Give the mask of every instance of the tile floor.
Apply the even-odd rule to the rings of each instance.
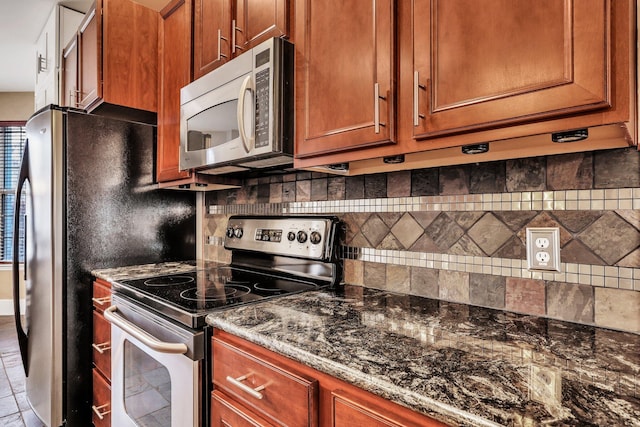
[[[0,316],[0,426],[7,427],[45,427],[31,409],[26,399],[25,386],[25,377],[17,341],[13,316]]]

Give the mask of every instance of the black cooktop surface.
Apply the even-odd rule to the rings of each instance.
[[[114,284],[114,291],[128,295],[190,327],[198,327],[203,324],[207,312],[277,296],[316,289],[319,287],[314,283],[243,270],[228,265],[204,270],[132,280],[124,280]]]

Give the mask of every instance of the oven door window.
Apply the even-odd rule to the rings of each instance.
[[[126,339],[124,345],[124,409],[129,416],[138,426],[155,427],[166,427],[171,426],[171,380],[168,369],[162,364]]]
[[[237,114],[238,100],[234,99],[211,107],[187,119],[187,138],[186,151],[196,151],[216,147],[237,139],[239,135]]]

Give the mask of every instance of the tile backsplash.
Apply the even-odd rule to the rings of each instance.
[[[247,179],[242,188],[206,194],[204,222],[204,258],[214,261],[228,261],[229,254],[221,247],[228,215],[236,214],[327,214],[339,216],[343,223],[340,254],[345,266],[345,282],[404,293],[640,333],[640,153],[634,148],[580,153],[349,177],[310,172],[298,172]],[[562,272],[531,272],[526,269],[525,229],[540,226],[560,227]]]

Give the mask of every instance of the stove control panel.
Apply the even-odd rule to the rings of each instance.
[[[232,216],[229,220],[227,227],[225,241],[225,248],[252,251],[284,256],[290,256],[314,259],[327,259],[331,257],[332,246],[334,242],[336,229],[336,220],[332,218],[318,217],[238,217]]]

